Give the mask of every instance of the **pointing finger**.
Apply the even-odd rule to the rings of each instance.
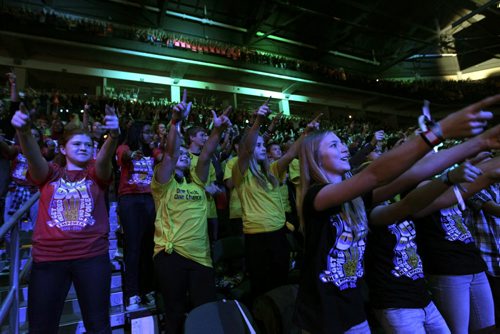
[[[211,110],[211,112],[214,120],[215,119],[217,118],[217,115],[215,111],[213,110]]]
[[[232,106],[228,106],[224,111],[223,114],[224,116],[228,116],[229,114],[232,110]]]
[[[318,122],[318,121],[321,116],[323,116],[323,113],[321,113],[317,115],[311,122],[311,123],[314,122]]]
[[[19,105],[19,109],[23,114],[28,115],[29,115],[28,111],[24,103],[22,101]]]
[[[272,97],[273,96],[269,96],[269,98],[265,101],[264,105],[268,105]]]
[[[183,93],[182,102],[185,103],[187,102],[187,89],[184,89]]]

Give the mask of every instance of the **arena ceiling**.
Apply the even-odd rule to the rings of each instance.
[[[344,68],[347,72],[373,76],[392,77],[437,76],[454,75],[459,71],[466,71],[472,67],[500,57],[500,1],[482,0],[430,0],[408,1],[380,0],[325,0],[321,1],[311,0],[174,0],[170,1],[142,0],[129,1],[111,0],[119,8],[136,8],[134,20],[183,34],[209,38],[239,45],[256,48],[303,59],[316,61]],[[148,12],[158,8],[157,20],[152,20]]]
[[[414,1],[364,0],[360,1],[338,0],[327,1],[305,0],[96,0],[3,0],[1,6],[27,7],[113,23],[118,26],[158,29],[187,38],[219,42],[241,47],[252,48],[282,56],[324,64],[333,68],[342,68],[350,75],[371,78],[458,78],[483,69],[489,77],[500,75],[500,1],[478,0],[424,0]],[[412,116],[419,112],[422,100],[415,100],[327,83],[322,79],[301,72],[277,70],[258,65],[234,65],[229,58],[156,47],[139,42],[131,42],[112,39],[76,37],[64,32],[30,28],[21,24],[7,25],[0,23],[0,65],[16,65],[66,73],[84,74],[83,68],[92,68],[94,74],[106,69],[149,75],[166,76],[179,80],[191,80],[199,82],[211,82],[212,86],[201,86],[196,88],[217,90],[224,85],[226,94],[237,87],[252,87],[265,93],[245,96],[244,103],[257,104],[269,90],[305,97],[290,101],[293,110],[307,109],[309,104],[366,113],[386,113],[399,116]],[[434,104],[436,109],[444,114],[457,107]],[[258,74],[266,71],[273,72],[265,76]],[[141,50],[137,54],[126,50]],[[162,90],[162,85],[150,89]],[[134,81],[144,81],[138,77]]]

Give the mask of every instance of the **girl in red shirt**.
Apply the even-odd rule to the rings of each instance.
[[[111,180],[112,161],[119,134],[119,124],[114,107],[106,106],[105,127],[111,132],[94,162],[92,139],[88,133],[78,128],[66,134],[60,139],[60,151],[64,158],[62,164],[49,163],[44,159],[30,131],[30,118],[22,104],[14,115],[11,122],[16,130],[20,144],[28,162],[28,178],[38,186],[41,192],[38,216],[33,236],[33,263],[29,282],[28,315],[30,333],[56,333],[66,296],[72,283],[76,290],[86,332],[111,333],[109,318],[109,301],[111,270],[108,252],[108,241],[109,223],[104,198],[104,193]]]

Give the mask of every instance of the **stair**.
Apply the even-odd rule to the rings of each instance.
[[[118,221],[116,213],[116,201],[110,204],[110,248],[109,253],[113,270],[111,279],[110,308],[110,320],[113,333],[119,334],[127,332],[129,332],[129,324],[136,323],[135,319],[139,319],[143,317],[153,316],[157,313],[155,307],[140,307],[137,311],[129,312],[125,311],[124,299],[122,289],[122,279],[121,274],[122,268],[121,259],[115,258],[117,253],[121,253],[118,244],[115,231],[118,229]],[[85,331],[75,290],[72,285],[66,299],[60,321],[59,329],[59,333],[85,333]],[[19,315],[20,333],[28,333],[27,310],[28,285],[24,282],[20,282],[20,297]],[[9,288],[9,274],[8,263],[5,254],[0,254],[0,299],[4,299],[8,292]],[[30,256],[31,245],[23,243],[21,251],[21,263],[24,264]],[[1,334],[8,334],[9,330],[6,323],[0,329]],[[31,240],[30,238],[22,237],[26,240]]]

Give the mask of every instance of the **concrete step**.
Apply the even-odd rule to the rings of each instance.
[[[58,334],[81,334],[85,333],[85,328],[81,319],[80,313],[76,313],[72,314],[64,314],[61,316]],[[122,306],[115,306],[110,308],[110,321],[112,329],[113,334],[121,334],[125,333],[124,326],[126,322],[126,315],[124,311]],[[23,322],[25,323],[20,323],[20,334],[27,334],[29,327],[27,322]],[[2,334],[7,334],[9,330],[4,327],[2,330]]]
[[[81,311],[75,291],[71,293],[69,293],[65,301],[62,314],[65,315],[80,314]],[[115,288],[111,290],[110,297],[110,303],[111,307],[123,307],[123,293],[120,288]],[[19,323],[23,323],[27,321],[27,302],[23,301],[20,305],[19,310]]]
[[[122,278],[120,272],[114,272],[111,277],[111,281],[110,286],[111,290],[121,289],[122,287]],[[27,284],[23,284],[20,288],[20,303],[25,302],[27,302],[28,290],[28,286]],[[0,288],[0,300],[3,300],[6,296],[9,290],[9,286],[3,286],[1,287]],[[76,295],[73,284],[68,292],[68,296],[72,295]]]

